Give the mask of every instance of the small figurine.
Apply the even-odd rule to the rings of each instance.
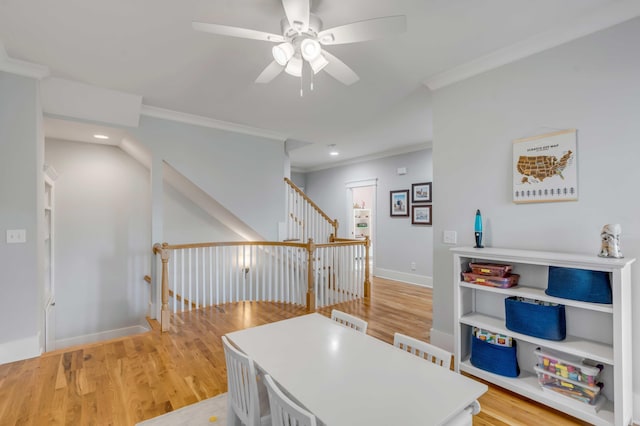
[[[601,249],[598,256],[603,257],[620,258],[624,257],[621,251],[620,246],[621,224],[607,224],[603,226],[601,233]]]
[[[475,220],[475,228],[474,226],[475,239],[476,245],[473,247],[478,248],[485,248],[482,244],[482,219],[480,210],[478,209],[476,213]]]

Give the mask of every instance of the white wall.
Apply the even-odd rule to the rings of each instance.
[[[140,127],[129,130],[132,136],[147,147],[154,157],[159,157],[212,197],[235,215],[254,229],[267,240],[275,241],[277,237],[278,223],[284,220],[284,190],[283,173],[285,161],[284,143],[274,140],[143,116],[140,121]]]
[[[432,226],[412,225],[410,217],[390,217],[390,190],[411,190],[411,183],[432,182],[432,153],[430,149],[419,151],[314,172],[306,173],[306,192],[331,218],[337,218],[340,225],[338,233],[341,237],[350,237],[348,226],[350,209],[347,205],[346,188],[345,184],[349,182],[377,178],[377,198],[375,222],[375,264],[374,274],[430,286],[433,268],[432,256],[433,236]],[[397,175],[396,170],[402,167],[407,169],[407,175]],[[416,271],[411,270],[411,262],[416,262]],[[439,193],[437,187],[434,192]]]
[[[434,263],[434,331],[441,336],[453,334],[452,259],[448,246],[440,243],[443,230],[457,230],[459,245],[473,245],[473,221],[476,208],[480,208],[486,221],[486,245],[498,247],[536,249],[595,254],[599,251],[599,232],[604,223],[620,223],[623,229],[622,246],[626,257],[640,257],[640,199],[638,195],[640,148],[640,58],[635,47],[640,37],[640,18],[628,22],[442,89],[434,93],[434,179],[436,183]],[[549,132],[550,128],[559,129],[578,128],[578,163],[579,201],[572,202],[519,205],[512,203],[512,140],[519,138]],[[636,396],[640,391],[640,312],[636,310],[633,317],[634,387]],[[633,304],[640,307],[640,292],[637,287],[640,277],[640,263],[633,265]],[[640,417],[640,404],[636,403],[635,418]]]
[[[56,340],[64,342],[80,343],[82,337],[129,327],[138,332],[139,326],[144,325],[149,296],[149,288],[143,277],[149,273],[151,250],[150,227],[150,194],[148,170],[117,147],[47,139],[45,146],[46,161],[55,168],[59,175],[55,183],[56,198],[55,237]]]
[[[40,240],[41,223],[44,219],[43,205],[44,179],[42,171],[43,145],[38,129],[42,115],[38,98],[38,81],[0,71],[0,293],[0,364],[18,359],[33,357],[40,353],[44,303],[41,285],[43,244]],[[5,232],[9,229],[24,229],[26,233],[26,244],[7,244]]]

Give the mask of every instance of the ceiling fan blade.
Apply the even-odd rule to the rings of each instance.
[[[292,28],[299,32],[304,32],[309,29],[310,9],[310,0],[282,0],[283,7],[288,21]]]
[[[265,68],[255,81],[255,83],[268,83],[271,81],[283,71],[285,67],[279,64],[274,60]]]
[[[275,34],[254,30],[243,28],[194,21],[192,24],[193,29],[196,30],[220,35],[243,38],[274,42],[284,42],[285,40],[282,35]]]
[[[325,50],[323,50],[323,54],[328,61],[328,64],[322,69],[334,78],[339,81],[348,86],[358,81],[359,79],[358,75],[349,67],[343,62],[339,59]]]
[[[318,41],[324,45],[332,45],[358,42],[380,38],[405,32],[407,27],[405,15],[398,15],[355,22],[321,31],[318,35]]]

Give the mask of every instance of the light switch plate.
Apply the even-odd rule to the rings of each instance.
[[[19,243],[25,243],[26,241],[26,230],[24,229],[16,229],[12,230],[7,230],[6,233],[6,241],[8,244]]]
[[[457,235],[456,231],[444,231],[443,234],[443,243],[450,244],[456,244],[457,242]]]

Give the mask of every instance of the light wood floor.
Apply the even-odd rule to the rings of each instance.
[[[156,330],[143,334],[101,343],[81,346],[48,353],[38,358],[0,365],[0,425],[129,425],[179,408],[226,391],[225,363],[220,337],[228,332],[305,314],[305,309],[277,303],[254,303],[244,302],[210,308],[181,315],[170,332],[163,334]],[[369,321],[368,334],[390,343],[396,331],[428,341],[431,326],[432,298],[430,289],[374,278],[371,299],[346,303],[335,307]],[[491,385],[489,392],[481,398],[482,412],[474,418],[474,425],[564,425],[585,424]],[[319,311],[329,317],[331,308]]]

